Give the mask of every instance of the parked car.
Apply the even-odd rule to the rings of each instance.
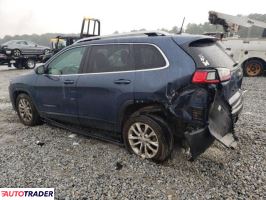
[[[102,139],[124,144],[129,151],[141,157],[156,161],[162,161],[168,158],[171,153],[176,140],[181,141],[188,147],[192,160],[204,152],[212,143],[216,139],[228,147],[236,147],[234,125],[243,106],[241,87],[243,77],[241,68],[236,65],[232,58],[225,53],[213,37],[189,35],[171,35],[154,32],[142,32],[114,36],[90,38],[81,40],[59,52],[44,65],[38,67],[30,73],[12,80],[9,87],[11,101],[22,123],[28,126],[38,125],[43,121],[81,133]],[[106,130],[99,132],[91,131],[90,127]]]
[[[5,64],[7,59],[7,56],[5,54],[1,53],[0,54],[0,65]]]
[[[2,53],[4,50],[6,54],[10,54],[15,57],[19,57],[22,55],[42,55],[49,54],[50,52],[50,48],[45,46],[42,46],[30,41],[22,40],[11,40],[7,42],[2,44],[0,47],[2,49]]]

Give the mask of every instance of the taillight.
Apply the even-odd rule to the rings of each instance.
[[[217,68],[219,76],[221,82],[227,81],[231,79],[231,73],[230,69],[224,68]]]
[[[192,80],[193,83],[203,84],[205,83],[214,84],[229,80],[230,80],[231,76],[231,74],[230,69],[224,68],[216,68],[215,70],[213,69],[207,70],[209,69],[203,70],[197,70],[194,74]]]

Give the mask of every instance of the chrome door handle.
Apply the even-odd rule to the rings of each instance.
[[[122,79],[117,79],[119,80],[115,80],[114,83],[117,84],[129,84],[132,82],[130,80]]]
[[[65,79],[64,84],[74,84],[74,80],[66,80]]]

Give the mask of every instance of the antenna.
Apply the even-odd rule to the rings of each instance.
[[[180,30],[179,34],[183,33],[182,32],[183,27],[185,19],[185,18],[184,16],[183,20]]]

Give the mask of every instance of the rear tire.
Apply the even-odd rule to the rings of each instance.
[[[156,162],[160,162],[164,161],[169,157],[171,150],[172,146],[167,138],[166,134],[168,134],[160,123],[148,116],[144,115],[140,115],[138,116],[133,116],[128,119],[123,128],[123,137],[125,145],[129,152],[133,153],[139,156],[144,159],[148,159]]]
[[[29,126],[33,126],[41,124],[41,119],[36,108],[35,107],[31,99],[28,95],[23,93],[24,94],[19,94],[16,100],[16,104],[17,112],[21,122],[25,125]]]
[[[260,60],[256,59],[252,59],[252,60],[247,61],[244,63],[243,70],[245,75],[249,77],[254,77],[263,75],[264,69],[264,63]]]

